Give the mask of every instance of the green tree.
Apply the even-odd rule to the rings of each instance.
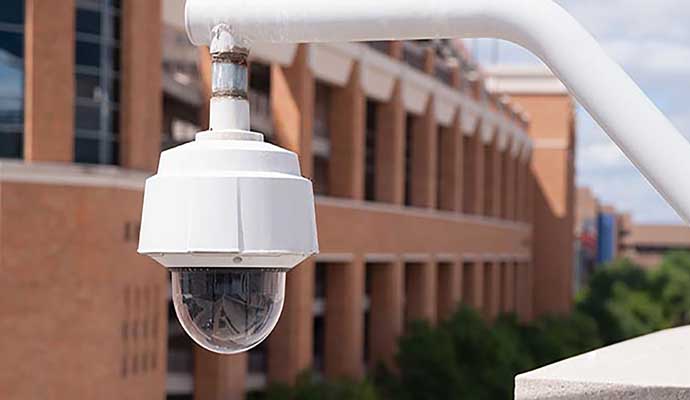
[[[652,272],[653,286],[653,297],[659,300],[663,308],[664,315],[669,324],[673,326],[680,326],[690,324],[690,253],[684,252],[673,252],[666,255],[658,269]]]
[[[446,329],[435,329],[425,322],[416,322],[409,325],[407,334],[400,339],[397,360],[399,368],[399,381],[395,388],[388,390],[390,397],[402,399],[446,399],[455,398],[454,394],[464,391],[463,383],[465,383],[462,371],[458,367],[455,356],[456,350],[453,339]]]
[[[327,381],[320,379],[313,373],[307,372],[300,375],[295,386],[291,386],[280,384],[272,384],[263,392],[250,394],[249,399],[252,400],[376,400],[379,398],[375,387],[370,381],[356,382],[348,380]]]
[[[544,316],[531,323],[521,327],[524,343],[534,361],[534,367],[539,367],[595,349],[602,345],[596,322],[588,316],[580,312],[574,312],[569,316]]]
[[[653,297],[653,282],[649,273],[628,260],[622,260],[599,269],[593,276],[588,287],[581,294],[577,303],[577,310],[591,317],[596,321],[603,344],[610,344],[664,328],[668,326],[660,302]]]

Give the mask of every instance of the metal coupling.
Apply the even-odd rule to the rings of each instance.
[[[240,48],[234,48],[230,51],[211,54],[212,60],[212,96],[216,98],[221,97],[227,97],[240,100],[247,100],[248,94],[248,57],[249,53],[248,49]]]

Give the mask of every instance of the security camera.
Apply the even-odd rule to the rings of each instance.
[[[166,151],[162,153],[157,174],[146,181],[138,253],[148,255],[171,271],[172,299],[177,316],[184,329],[197,344],[215,353],[232,354],[248,350],[266,338],[276,325],[284,303],[286,273],[306,258],[318,252],[312,183],[301,176],[297,157],[294,153],[265,142],[261,134],[249,131],[249,108],[246,98],[246,52],[214,53],[214,95],[211,101],[211,127],[209,131],[198,133],[194,141]]]

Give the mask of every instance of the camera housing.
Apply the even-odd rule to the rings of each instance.
[[[170,268],[275,268],[290,269],[306,258],[318,252],[312,183],[301,176],[297,156],[289,151],[265,142],[261,134],[250,132],[236,131],[232,132],[204,132],[197,134],[196,140],[166,151],[162,153],[157,174],[146,181],[138,252],[150,256],[164,266]]]
[[[301,176],[297,157],[294,153],[263,141],[263,135],[240,130],[198,132],[195,141],[162,152],[157,174],[146,181],[138,252],[149,256],[172,271],[173,300],[178,318],[189,335],[201,346],[214,352],[230,354],[246,350],[260,343],[276,325],[283,304],[286,272],[318,251],[312,183]]]

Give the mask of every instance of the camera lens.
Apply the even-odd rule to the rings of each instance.
[[[248,350],[257,345],[267,337],[277,324],[284,302],[286,270],[260,269],[192,268],[171,270],[172,290],[172,298],[177,316],[183,327],[192,339],[201,346],[211,351],[224,354],[233,354]]]

